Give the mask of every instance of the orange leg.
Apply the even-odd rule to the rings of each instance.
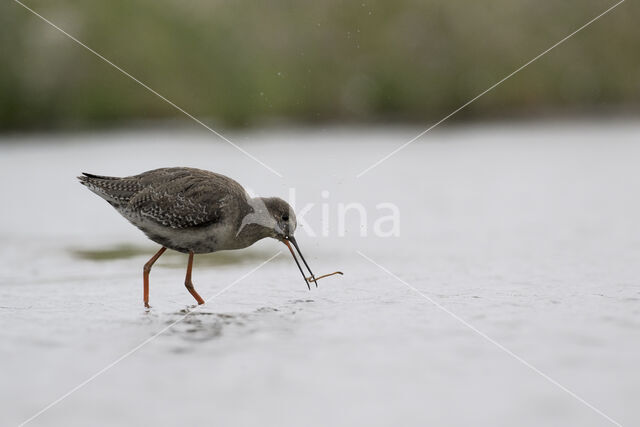
[[[143,272],[143,298],[145,307],[149,308],[149,275],[152,266],[162,254],[166,251],[167,247],[163,247],[144,265]]]
[[[194,253],[190,251],[189,256],[187,269],[185,281],[185,285],[190,294],[195,298],[199,305],[204,304],[205,301],[202,299],[195,289],[192,282],[191,277]]]

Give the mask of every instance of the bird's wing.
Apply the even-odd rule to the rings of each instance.
[[[182,168],[170,168],[151,171],[137,176],[143,189],[130,199],[128,208],[146,218],[166,227],[181,229],[206,226],[220,222],[226,213],[236,208],[247,197],[244,189],[235,181],[225,176],[202,170]]]

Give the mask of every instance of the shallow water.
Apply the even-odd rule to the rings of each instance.
[[[0,232],[0,379],[0,425],[17,425],[125,354],[129,355],[37,418],[29,425],[175,425],[179,424],[308,425],[610,425],[609,421],[469,328],[469,324],[624,426],[639,424],[640,359],[640,201],[636,191],[640,178],[640,123],[598,122],[461,127],[431,133],[359,179],[354,175],[416,134],[419,129],[393,128],[268,131],[231,135],[233,140],[283,174],[280,179],[210,135],[185,131],[142,131],[2,138],[0,145],[0,194],[4,202]],[[151,273],[151,311],[142,308],[141,269],[157,248],[105,203],[74,181],[81,171],[123,176],[168,164],[201,167],[230,175],[258,194],[286,197],[295,185],[297,207],[316,202],[306,218],[316,237],[300,229],[298,240],[316,274],[342,270],[345,276],[326,278],[308,292],[284,246],[265,240],[246,250],[195,257],[194,282],[201,295],[212,300],[192,313],[194,301],[183,286],[186,255],[166,252]],[[360,237],[361,224],[355,216],[347,217],[345,237],[336,236],[336,204],[358,202],[367,208],[369,231],[376,217],[375,204],[392,201],[401,211],[400,237]],[[420,295],[358,255],[358,250],[425,295]],[[330,219],[328,236],[320,234],[324,202]],[[280,250],[279,256],[242,280],[237,280]]]

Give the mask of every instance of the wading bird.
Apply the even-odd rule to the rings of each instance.
[[[298,246],[294,234],[297,225],[295,214],[287,202],[279,198],[250,197],[241,185],[234,180],[223,175],[199,169],[178,167],[156,169],[133,176],[123,177],[109,177],[85,173],[78,177],[80,182],[109,203],[124,217],[162,247],[143,267],[143,296],[145,307],[149,307],[149,274],[152,266],[167,248],[188,254],[188,259],[185,286],[200,305],[205,302],[194,288],[191,277],[194,254],[245,248],[263,238],[270,237],[283,242],[289,249],[309,289],[310,281],[316,284],[319,278],[342,273],[336,272],[316,278],[311,271]],[[307,278],[291,245],[292,243],[310,274]]]

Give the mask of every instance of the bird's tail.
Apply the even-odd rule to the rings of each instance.
[[[113,205],[119,205],[128,202],[132,196],[142,189],[140,185],[130,178],[123,178],[97,175],[83,172],[82,175],[77,177],[80,182],[92,191]]]
[[[77,178],[81,181],[89,180],[89,179],[110,180],[115,180],[120,179],[122,178],[106,176],[92,174],[84,172],[82,172],[82,176],[78,176]]]

